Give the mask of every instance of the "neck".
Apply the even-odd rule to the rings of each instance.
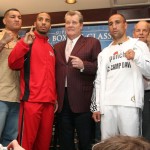
[[[46,32],[42,32],[38,30],[36,30],[37,33],[42,36],[47,37],[47,33]]]
[[[126,36],[119,39],[116,39],[113,41],[113,45],[120,45],[128,40],[128,37]]]
[[[11,31],[9,32],[13,33],[14,37],[17,37],[18,35],[19,30],[10,30],[6,28],[4,29],[7,31]]]

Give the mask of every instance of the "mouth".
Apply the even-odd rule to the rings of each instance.
[[[16,23],[13,25],[17,26],[20,26],[20,23]]]
[[[138,38],[143,39],[145,37],[140,37]]]
[[[119,32],[117,31],[113,31],[113,34],[117,34]]]
[[[44,30],[47,28],[44,26],[42,26],[41,29]]]

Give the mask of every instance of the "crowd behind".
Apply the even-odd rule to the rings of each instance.
[[[82,35],[83,21],[83,15],[78,11],[69,11],[64,15],[65,22],[66,40],[58,43],[53,46],[49,44],[47,34],[51,27],[51,18],[49,14],[45,12],[38,13],[31,29],[21,39],[18,33],[22,25],[22,19],[20,11],[15,8],[11,8],[4,13],[3,22],[5,26],[4,30],[0,34],[0,144],[0,150],[5,147],[16,150],[49,150],[53,134],[54,119],[57,123],[55,131],[58,135],[60,150],[121,150],[150,150],[150,54],[150,23],[145,20],[141,20],[135,24],[132,37],[127,36],[126,31],[128,27],[125,17],[121,14],[112,14],[108,20],[108,26],[112,41],[103,51],[99,40],[93,37],[85,37]],[[97,124],[101,134],[93,144],[93,132],[99,132],[94,128]],[[74,140],[75,134],[78,142],[77,147]]]

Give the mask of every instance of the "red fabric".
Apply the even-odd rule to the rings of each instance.
[[[19,133],[18,140],[22,147],[26,149],[24,150],[49,150],[52,135],[52,131],[54,116],[54,105],[49,103],[37,103],[25,102],[21,102],[20,112],[19,121]]]
[[[36,31],[35,34],[36,37],[33,43],[31,52],[30,67],[30,80],[29,85],[30,93],[28,101],[33,102],[49,102],[53,103],[57,99],[56,95],[55,78],[55,55],[53,50],[51,46],[48,42],[48,38],[44,36],[39,35]],[[25,90],[24,75],[24,58],[25,54],[29,51],[29,45],[25,44],[22,39],[17,43],[15,47],[12,51],[9,57],[9,66],[13,69],[21,69],[20,81],[21,81],[20,85],[21,89],[21,94],[20,99],[22,99]]]

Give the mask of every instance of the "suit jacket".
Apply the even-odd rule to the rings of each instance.
[[[81,35],[77,42],[76,43],[71,53],[71,55],[78,57],[82,60],[84,64],[84,69],[82,73],[79,69],[77,69],[72,67],[71,60],[70,58],[67,63],[66,61],[65,54],[66,41],[61,42],[54,45],[54,47],[56,55],[56,84],[58,99],[58,112],[61,112],[63,105],[64,96],[65,90],[65,80],[67,75],[67,86],[68,98],[71,110],[76,113],[88,112],[90,109],[91,99],[93,87],[93,81],[94,81],[97,69],[97,57],[101,50],[100,41],[92,37],[85,37]]]

